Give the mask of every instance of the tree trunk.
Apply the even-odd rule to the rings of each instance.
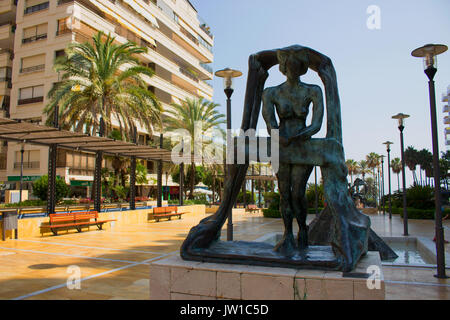
[[[194,195],[195,179],[195,164],[193,161],[191,164],[191,169],[190,186],[190,192],[189,199],[193,199]]]

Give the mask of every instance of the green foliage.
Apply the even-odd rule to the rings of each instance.
[[[121,185],[115,185],[117,186],[113,186],[112,189],[115,193],[118,198],[119,202],[121,202],[125,199],[126,199],[129,188],[130,187],[125,187]]]
[[[409,207],[407,207],[408,220],[409,219],[418,219],[429,220],[433,220],[435,215],[434,209],[423,210]],[[392,214],[399,214],[402,219],[403,217],[403,208],[401,207],[392,207]],[[442,213],[443,217],[450,213],[450,209],[445,209]],[[389,208],[388,206],[384,208],[386,212],[389,212]]]
[[[161,123],[162,106],[155,96],[147,87],[145,76],[150,77],[155,73],[152,69],[141,64],[138,58],[139,55],[148,51],[146,47],[140,47],[131,42],[117,43],[116,38],[98,31],[92,38],[90,42],[69,44],[65,51],[66,55],[55,60],[54,65],[54,71],[62,74],[61,79],[48,93],[49,102],[44,110],[48,120],[47,125],[52,119],[57,106],[59,107],[59,114],[60,124],[63,129],[72,129],[77,132],[85,131],[93,135],[99,129],[99,120],[102,116],[105,123],[106,135],[112,130],[112,115],[118,116],[120,121],[120,130],[123,136],[129,140],[131,129],[137,122],[152,135],[154,125]]]
[[[196,166],[195,169],[194,184],[196,185],[201,182],[202,182],[205,174],[205,172],[204,168],[200,166]],[[185,172],[184,182],[185,186],[190,183],[192,169],[191,171],[191,165],[187,166],[185,166],[184,174]],[[172,181],[179,183],[180,181],[180,174],[179,167],[175,168],[172,174]]]
[[[309,183],[307,187],[306,194],[307,201],[308,205],[309,208],[314,207],[315,207],[315,187],[314,183]],[[318,200],[318,207],[323,207],[324,205],[324,189],[322,184],[318,184],[317,186]]]
[[[37,197],[43,201],[47,201],[48,179],[48,175],[43,175],[38,179],[34,181],[33,186],[33,195]],[[63,198],[68,196],[71,190],[69,184],[68,186],[62,178],[56,177],[56,193],[55,195],[56,201],[60,201]]]
[[[407,207],[423,210],[430,209],[434,208],[434,188],[427,186],[416,185],[410,187],[406,189]],[[403,207],[403,193],[396,191],[392,196],[392,202],[393,206],[398,207]]]
[[[271,218],[281,218],[281,214],[279,209],[280,201],[280,197],[279,193],[272,192],[270,196],[272,197],[269,207],[267,209],[263,209],[263,213],[264,217]]]
[[[267,218],[281,218],[281,214],[279,210],[277,209],[263,209],[263,216]]]
[[[256,196],[256,192],[254,195],[253,199],[252,201],[252,196],[251,191],[247,190],[246,191],[246,203],[255,203]],[[239,192],[237,199],[237,203],[244,203],[243,194],[242,190],[241,192]]]
[[[6,208],[13,207],[21,207],[40,206],[44,206],[46,205],[46,201],[42,200],[26,200],[19,203],[10,203],[1,205],[1,207],[8,207]]]
[[[123,136],[121,132],[118,130],[114,128],[109,134],[108,137],[112,139],[119,140],[123,140]]]

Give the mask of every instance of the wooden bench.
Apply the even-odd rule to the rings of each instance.
[[[255,211],[259,211],[259,208],[254,204],[249,204],[246,209],[246,211],[250,211],[251,212]]]
[[[163,218],[168,218],[170,221],[173,216],[178,216],[180,220],[181,219],[181,215],[186,213],[184,212],[178,212],[178,207],[174,206],[169,206],[165,207],[157,207],[153,208],[153,219],[157,220],[156,221],[156,222],[160,222],[158,221]]]
[[[79,233],[84,225],[85,226],[96,225],[100,231],[102,230],[103,224],[114,220],[98,220],[98,211],[88,211],[86,212],[77,212],[67,213],[51,214],[49,215],[50,219],[49,225],[47,227],[52,231],[54,235],[58,235],[57,234],[58,229],[62,228],[66,228],[75,227]],[[95,221],[91,221],[92,218]]]

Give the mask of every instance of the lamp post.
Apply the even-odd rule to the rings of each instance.
[[[19,145],[21,145],[21,149],[20,151],[21,155],[20,170],[20,188],[19,199],[19,203],[23,202],[22,201],[22,197],[23,183],[23,161],[24,149],[25,141],[24,141]]]
[[[391,178],[390,159],[390,145],[394,143],[393,142],[387,141],[382,144],[385,144],[387,149],[388,174],[388,178],[389,196],[389,219],[392,219],[392,213],[391,194]]]
[[[407,212],[406,189],[406,182],[405,171],[404,148],[404,142],[403,137],[404,123],[404,119],[408,118],[410,116],[409,115],[401,113],[398,114],[393,116],[392,115],[392,119],[397,119],[398,121],[398,127],[400,132],[401,152],[402,171],[403,193],[403,212],[404,236],[408,236],[408,222]]]
[[[224,79],[224,91],[227,97],[227,148],[230,148],[232,143],[231,138],[231,97],[234,91],[233,86],[233,78],[238,77],[242,75],[242,71],[235,70],[228,68],[226,68],[215,72],[215,75]],[[232,212],[232,208],[231,206],[228,213],[227,230],[227,240],[232,242],[233,238],[233,233]],[[226,175],[227,181],[230,177],[230,172],[229,167],[226,170]],[[223,168],[229,166],[230,165],[229,164]]]
[[[444,237],[442,222],[442,211],[441,204],[440,181],[439,154],[436,113],[436,105],[435,92],[434,77],[437,71],[437,63],[436,56],[448,50],[447,45],[435,44],[428,44],[412,51],[411,55],[415,57],[422,57],[424,60],[424,71],[429,80],[428,84],[429,90],[430,110],[432,133],[433,159],[434,184],[435,190],[434,194],[435,202],[435,231],[436,241],[437,263],[437,278],[447,278],[445,271],[445,260]]]
[[[385,208],[384,191],[384,157],[386,156],[382,155],[380,156],[381,160],[381,191],[381,203],[383,207],[383,215],[385,215]]]
[[[318,210],[318,199],[317,182],[317,166],[314,166],[315,185],[315,213],[317,217],[319,213]]]

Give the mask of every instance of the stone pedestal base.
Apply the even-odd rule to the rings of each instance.
[[[254,300],[345,300],[385,300],[385,288],[380,259],[378,252],[369,252],[358,264],[357,268],[350,275],[335,271],[301,270],[295,269],[225,264],[208,263],[182,260],[178,255],[154,262],[150,266],[150,300],[200,300],[231,299]],[[370,278],[366,279],[368,273],[372,274]],[[378,289],[375,281],[379,281]],[[373,269],[377,271],[375,276]]]

